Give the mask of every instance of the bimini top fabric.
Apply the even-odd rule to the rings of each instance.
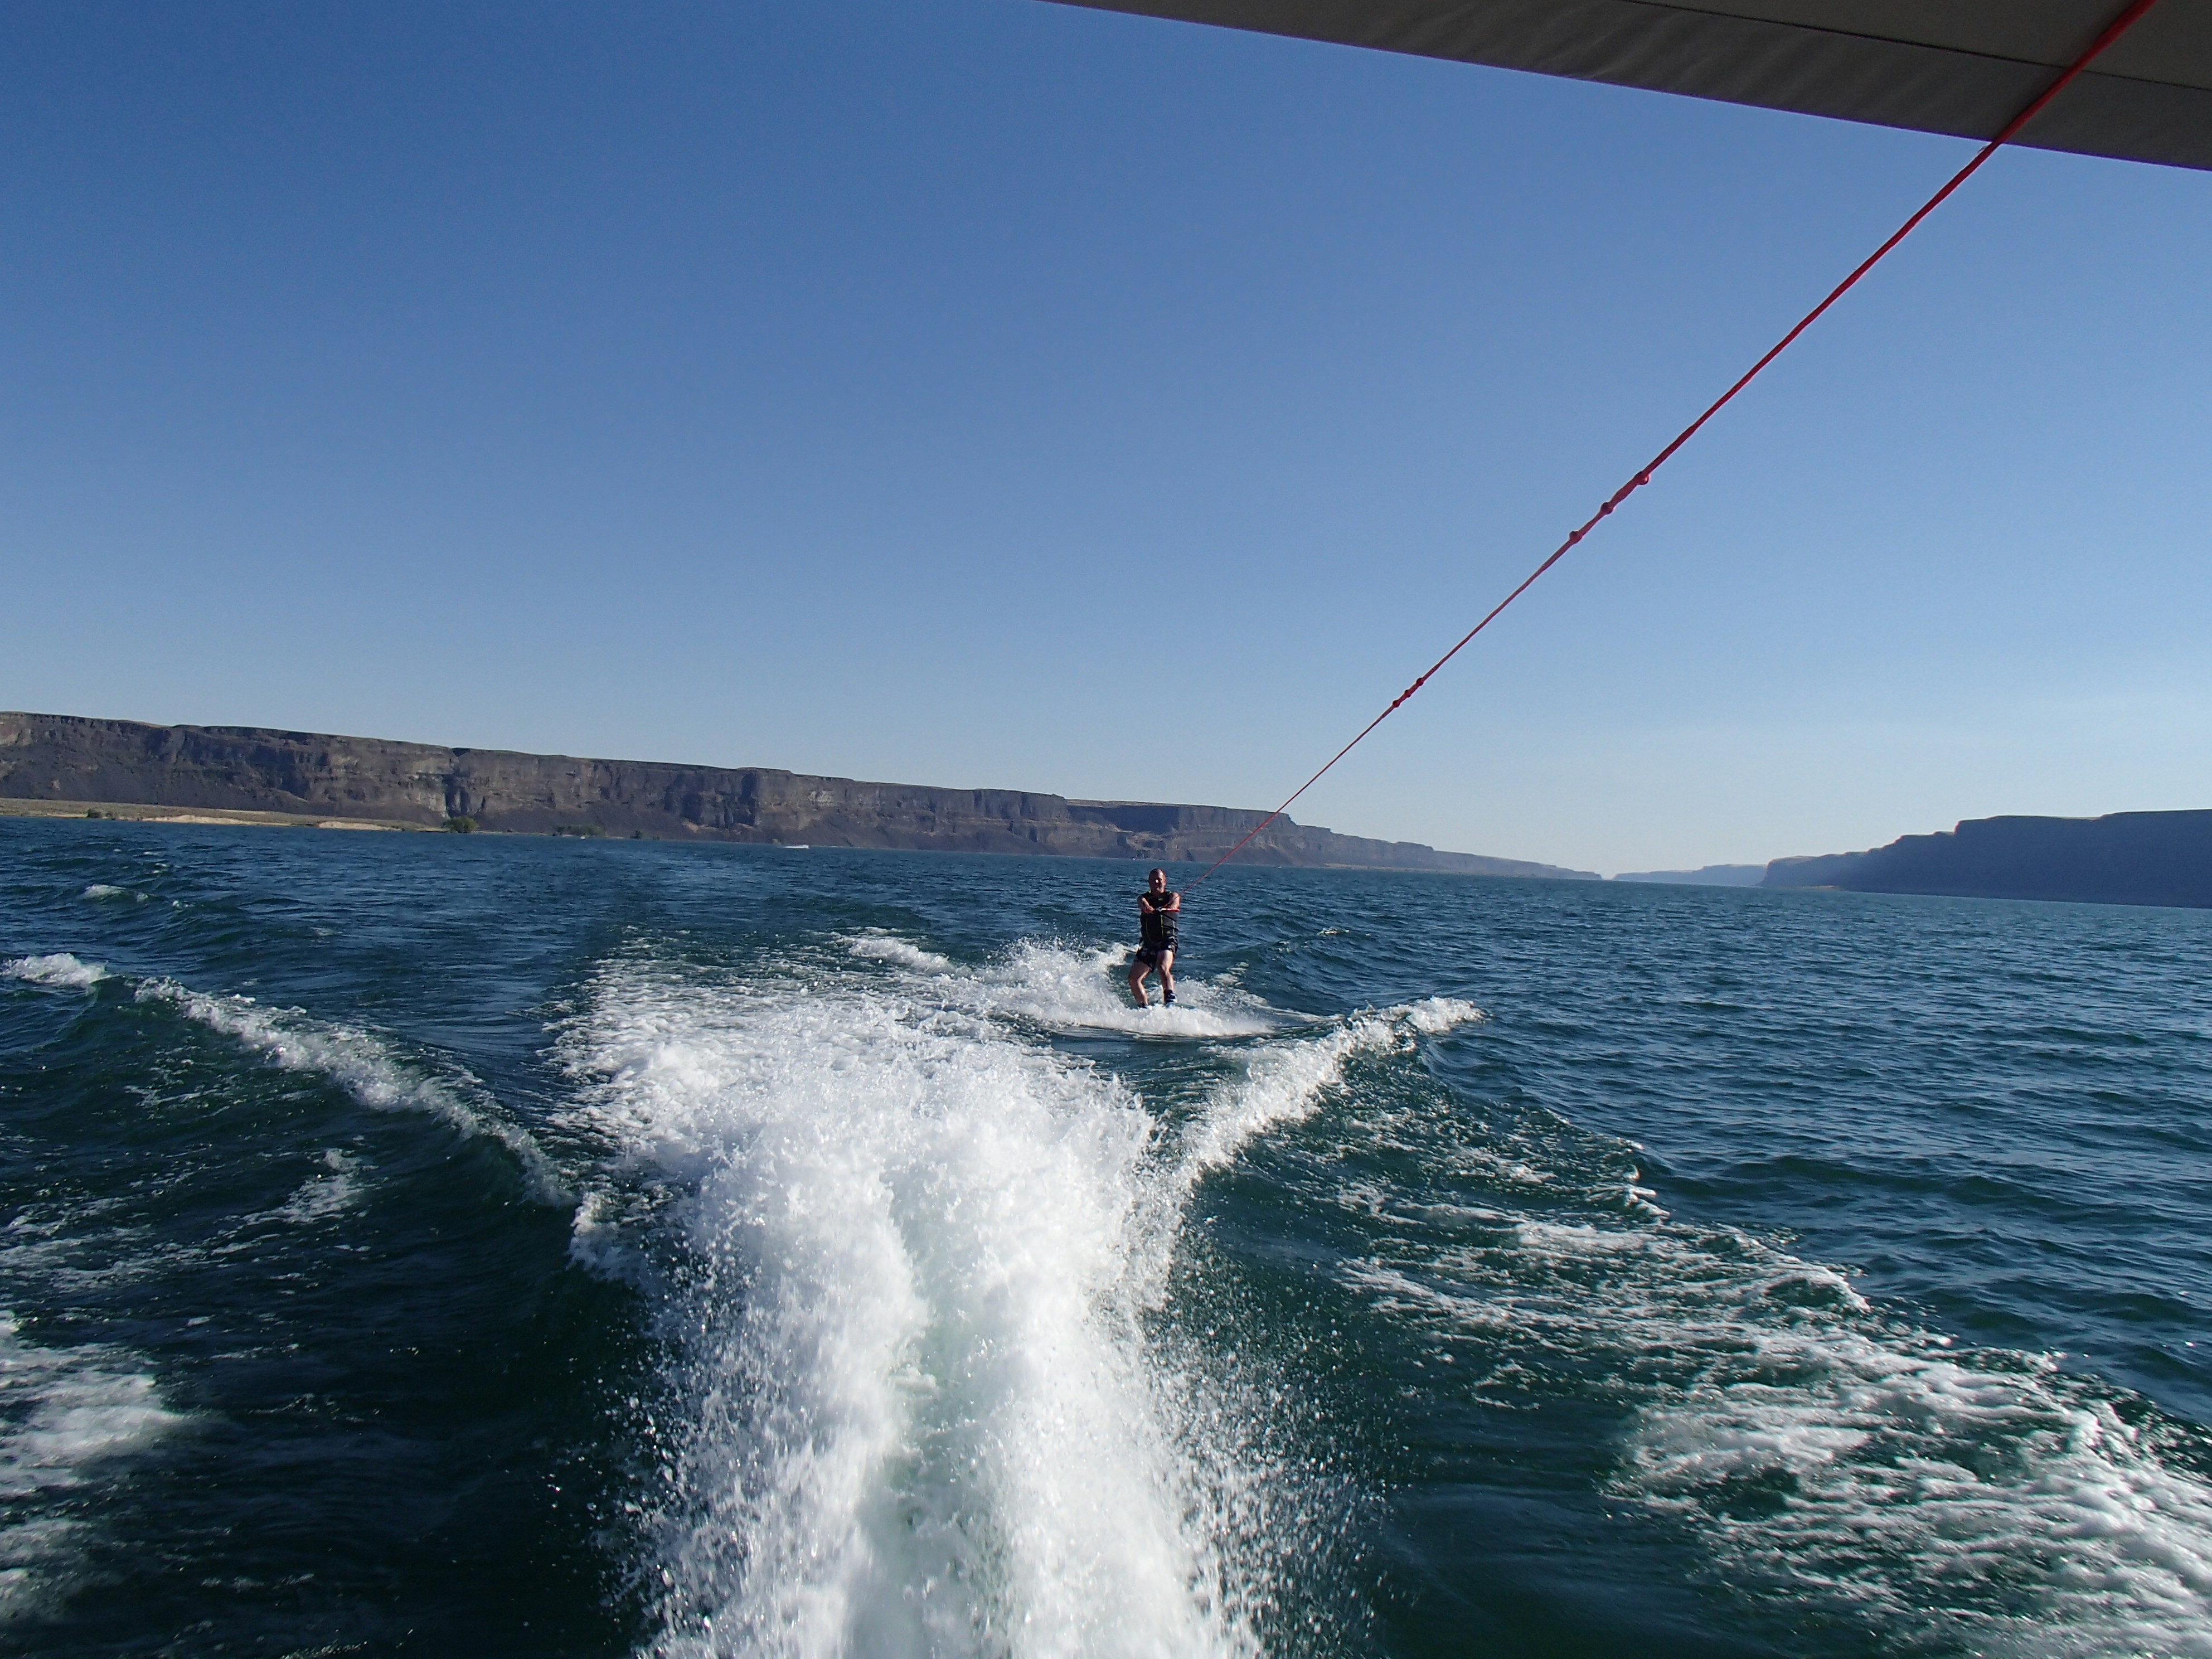
[[[1071,0],[1097,8],[1381,49],[1986,140],[2084,51],[2121,8],[2119,0],[1705,0],[1693,4],[1651,0]],[[2197,168],[2212,168],[2212,0],[2161,0],[2015,140],[2033,147]]]

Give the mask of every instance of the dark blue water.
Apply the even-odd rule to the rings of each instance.
[[[2212,1654],[2212,915],[2185,912],[1231,868],[1191,902],[1178,1009],[1137,1014],[1118,987],[1140,872],[1117,863],[0,820],[0,1644],[24,1653],[1990,1655]]]

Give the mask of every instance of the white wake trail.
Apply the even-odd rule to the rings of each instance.
[[[659,1528],[665,1653],[1219,1653],[1244,1646],[1203,1587],[1206,1565],[1184,1525],[1174,1462],[1153,1421],[1133,1311],[1117,1297],[1152,1122],[1113,1080],[960,1020],[924,1017],[896,1000],[850,993],[804,996],[676,982],[624,971],[601,983],[594,1012],[571,1034],[575,1066],[597,1080],[584,1119],[631,1158],[697,1183],[683,1210],[690,1283],[674,1316],[683,1334],[680,1425]]]
[[[197,992],[168,980],[149,980],[138,985],[137,1001],[165,1003],[194,1021],[234,1039],[283,1070],[323,1074],[336,1082],[362,1104],[382,1110],[417,1110],[444,1121],[464,1136],[487,1136],[507,1148],[520,1164],[533,1197],[546,1204],[564,1205],[570,1196],[558,1170],[527,1131],[471,1103],[447,1081],[422,1075],[398,1058],[380,1037],[359,1027],[315,1019],[299,1009],[274,1010],[247,996]]]
[[[2083,1386],[2034,1355],[1954,1352],[1949,1340],[1884,1318],[1839,1273],[1745,1236],[1654,1220],[1625,1226],[1617,1217],[1573,1223],[1467,1209],[1455,1220],[1480,1240],[1396,1263],[1377,1257],[1349,1276],[1393,1316],[1435,1331],[1489,1370],[1473,1387],[1510,1395],[1524,1370],[1570,1366],[1630,1411],[1614,1496],[1671,1514],[1704,1538],[1723,1583],[1883,1631],[1900,1652],[1970,1650],[1997,1659],[2094,1659],[2124,1654],[2212,1659],[2212,1487]]]
[[[1163,1377],[1145,1336],[1194,1183],[1270,1126],[1302,1116],[1361,1048],[1410,1041],[1417,1016],[1402,1009],[1262,1048],[1203,1106],[1199,1139],[1169,1133],[1122,1083],[1024,1034],[1045,1012],[1080,1030],[1106,1012],[1104,966],[1049,947],[1025,947],[990,968],[963,971],[929,951],[867,935],[841,981],[750,984],[635,962],[607,969],[562,1046],[583,1091],[573,1121],[641,1179],[672,1189],[666,1292],[674,1376],[651,1433],[665,1449],[652,1530],[661,1654],[1255,1654],[1248,1565],[1224,1558],[1218,1493],[1249,1488],[1266,1474],[1211,1467],[1224,1449],[1190,1440],[1189,1377]],[[591,1252],[618,1251],[598,1202],[586,1201]],[[1235,1007],[1235,1024],[1273,1029],[1263,1011]]]

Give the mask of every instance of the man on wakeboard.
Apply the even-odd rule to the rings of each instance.
[[[1127,982],[1139,1006],[1151,1006],[1146,980],[1157,969],[1164,988],[1164,1006],[1173,1006],[1176,1000],[1173,971],[1181,902],[1179,894],[1167,890],[1165,870],[1155,867],[1148,874],[1147,890],[1139,896],[1140,945],[1131,966]]]

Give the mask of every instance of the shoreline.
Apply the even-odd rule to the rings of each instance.
[[[0,795],[73,816],[110,811],[134,820],[434,829],[466,818],[481,832],[1116,858],[1157,863],[1212,862],[1237,848],[1246,863],[1300,866],[1426,870],[1473,875],[1596,880],[1595,872],[1334,832],[1280,814],[1200,804],[1087,799],[1029,790],[901,784],[782,770],[540,754],[263,728],[166,726],[77,716],[0,712]]]

